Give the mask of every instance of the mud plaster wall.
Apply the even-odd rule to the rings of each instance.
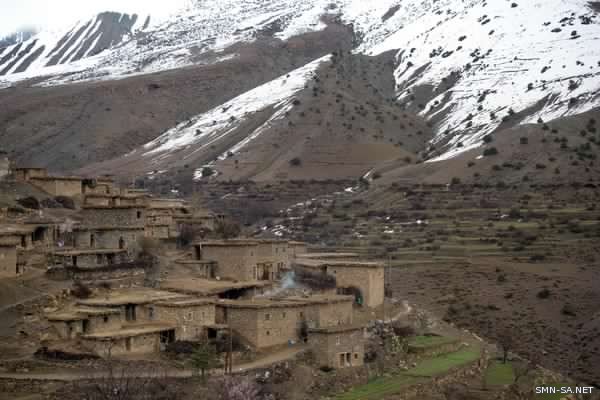
[[[309,335],[309,344],[311,345],[316,361],[319,366],[327,366],[333,368],[344,368],[350,366],[355,367],[364,365],[364,339],[362,330],[333,333],[311,332]],[[350,365],[347,365],[345,354],[350,353]],[[342,360],[341,354],[344,354],[344,359]]]
[[[205,325],[211,325],[215,323],[215,308],[214,304],[209,304],[205,305],[200,305],[184,307],[170,307],[158,305],[154,305],[154,320],[162,322],[166,322],[173,323],[177,326],[176,331],[176,336],[177,340],[197,340],[201,338],[203,334]]]

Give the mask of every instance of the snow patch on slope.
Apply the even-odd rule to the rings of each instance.
[[[399,49],[396,79],[402,89],[398,94],[399,100],[405,102],[419,102],[412,99],[417,87],[429,85],[437,87],[454,72],[458,74],[458,81],[447,90],[441,90],[421,104],[421,115],[427,118],[441,117],[437,127],[439,134],[433,143],[443,141],[445,132],[455,134],[447,151],[435,160],[446,159],[478,146],[483,136],[495,130],[509,113],[522,111],[544,101],[544,106],[526,116],[520,123],[534,123],[540,118],[547,120],[583,112],[597,106],[598,100],[590,101],[600,89],[600,47],[596,45],[600,39],[599,22],[584,0],[553,0],[517,2],[495,1],[472,0],[468,1],[441,1],[432,9],[416,9],[417,2],[404,2],[396,15],[405,20],[402,28],[370,50],[374,55],[391,49]],[[410,21],[409,15],[419,18]]]
[[[304,66],[241,95],[216,108],[195,117],[169,130],[143,147],[143,155],[162,158],[166,157],[175,152],[188,149],[195,144],[192,154],[208,146],[234,132],[250,115],[272,107],[275,111],[266,123],[254,131],[249,133],[247,137],[231,148],[229,152],[237,152],[261,134],[273,121],[283,118],[286,111],[293,107],[293,96],[305,87],[306,82],[312,77],[319,66],[330,59],[330,55],[316,60]]]

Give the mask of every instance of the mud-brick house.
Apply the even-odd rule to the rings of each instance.
[[[82,184],[82,193],[85,195],[109,195],[115,193],[115,187],[114,180],[109,177],[100,177],[98,178],[93,178],[83,179]]]
[[[118,330],[122,324],[121,311],[119,308],[99,307],[89,307],[79,306],[73,309],[47,315],[47,319],[61,339],[73,339],[81,335],[85,335],[102,332],[108,332]]]
[[[292,298],[278,299],[260,298],[248,300],[220,300],[216,303],[217,317],[217,323],[229,325],[234,332],[247,344],[256,349],[262,349],[307,340],[308,329],[347,324],[351,324],[353,320],[352,313],[353,298],[349,296],[318,296],[311,298]]]
[[[9,278],[17,276],[23,272],[19,270],[18,261],[17,245],[19,244],[19,239],[11,235],[4,236],[0,230],[0,278]]]
[[[92,270],[106,266],[126,263],[131,261],[127,254],[127,251],[123,249],[66,249],[54,251],[51,256],[54,258],[54,265],[62,265],[65,269],[74,268]]]
[[[257,280],[268,280],[263,278],[272,276],[272,271],[259,271],[257,267],[257,261],[258,253],[256,240],[238,239],[232,240],[218,240],[201,242],[194,245],[194,260],[212,261],[217,264],[216,276],[223,279],[246,281]]]
[[[44,168],[19,167],[20,168],[15,168],[14,173],[15,180],[19,182],[26,182],[33,178],[39,178],[48,176],[48,171]]]
[[[262,281],[272,281],[280,279],[281,271],[285,270],[289,262],[289,257],[287,253],[287,242],[275,240],[233,239],[229,240],[216,240],[199,242],[194,245],[194,260],[214,261],[217,265],[217,277],[234,280],[247,281],[257,280]]]
[[[280,278],[282,271],[290,269],[290,258],[288,248],[289,246],[287,241],[276,239],[262,239],[257,241],[257,263],[259,271],[259,275],[266,272],[271,274],[268,280],[275,280]]]
[[[82,185],[83,178],[74,176],[45,176],[43,177],[35,177],[29,178],[28,182],[32,185],[53,196],[61,196],[74,197],[82,195],[83,192]]]
[[[162,323],[125,326],[114,331],[94,333],[81,336],[81,343],[100,357],[121,356],[136,354],[149,354],[164,351],[169,344],[175,342],[175,325]]]
[[[141,240],[144,236],[146,207],[143,205],[115,205],[111,206],[95,205],[83,205],[81,213],[82,224],[74,229],[75,242],[74,247],[87,249],[88,248],[102,248],[127,250],[130,256],[134,257],[139,253]]]
[[[309,253],[308,252],[308,245],[306,242],[294,241],[289,241],[288,244],[288,252],[290,261],[295,258],[303,254]]]
[[[100,356],[114,355],[139,354],[158,352],[165,349],[168,344],[180,339],[177,332],[184,338],[195,338],[197,332],[201,332],[204,326],[214,324],[214,307],[209,300],[193,299],[176,293],[142,288],[110,291],[107,295],[80,301],[78,307],[120,309],[121,325],[110,330],[90,332],[80,336],[84,345]]]
[[[133,226],[75,226],[73,230],[74,241],[73,246],[79,249],[113,249],[126,250],[130,257],[134,257],[140,252],[140,243],[144,235],[144,228]]]
[[[359,304],[372,308],[376,308],[384,304],[384,277],[385,268],[384,264],[375,262],[362,262],[349,259],[345,260],[318,259],[304,258],[296,258],[293,263],[294,270],[301,271],[311,271],[335,277],[336,281],[337,290],[339,294],[353,294]]]
[[[249,299],[263,295],[273,288],[273,283],[266,281],[243,281],[239,282],[199,278],[192,270],[190,276],[185,278],[172,278],[161,281],[160,287],[165,290],[192,296],[197,297],[208,297],[224,299]]]
[[[94,226],[133,227],[144,228],[145,223],[146,209],[146,205],[111,205],[107,206],[97,205],[83,205],[80,214],[84,225],[89,226]]]
[[[31,250],[35,248],[47,248],[51,246],[53,238],[55,234],[53,225],[38,224],[36,221],[31,223],[9,224],[0,225],[0,235],[6,238],[10,238],[18,243],[17,247],[20,250]]]
[[[177,340],[183,340],[192,341],[202,339],[206,334],[205,327],[214,325],[215,321],[215,309],[214,300],[210,299],[192,298],[182,298],[180,299],[171,299],[158,301],[149,306],[151,319],[157,321],[171,323],[176,326],[175,333]]]
[[[308,342],[312,350],[318,365],[336,369],[362,366],[364,363],[365,343],[363,327],[355,325],[340,325],[318,328],[313,328],[309,330],[309,337]]]

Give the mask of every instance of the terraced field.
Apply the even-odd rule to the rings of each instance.
[[[479,359],[481,354],[481,349],[475,346],[471,346],[457,351],[421,361],[415,367],[392,376],[378,378],[365,385],[357,387],[335,398],[338,400],[370,400],[381,399],[386,396],[398,393],[414,385],[426,382],[428,379],[446,374],[457,369],[465,367]]]
[[[388,266],[388,290],[395,298],[408,300],[459,326],[473,331],[493,343],[509,336],[512,350],[523,356],[541,358],[543,365],[587,382],[600,382],[600,312],[600,287],[597,283],[600,264],[600,190],[596,184],[568,185],[471,186],[467,185],[431,186],[376,185],[372,183],[317,198],[290,208],[273,221],[273,230],[285,236],[320,244],[320,249],[360,253],[364,259],[382,259]]]

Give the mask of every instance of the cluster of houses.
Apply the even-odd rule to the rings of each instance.
[[[53,196],[67,196],[80,200],[77,218],[69,223],[43,220],[40,216],[0,226],[0,278],[23,273],[19,255],[33,249],[48,255],[49,271],[64,273],[62,278],[95,283],[105,280],[121,282],[126,281],[128,285],[114,285],[96,295],[75,300],[61,309],[50,312],[47,316],[58,341],[73,341],[102,357],[159,352],[175,341],[199,341],[217,337],[225,331],[230,332],[243,344],[257,351],[265,351],[282,346],[304,345],[312,348],[319,365],[337,368],[362,365],[364,356],[364,328],[354,320],[356,307],[379,309],[384,304],[384,266],[379,263],[358,261],[354,256],[346,257],[330,254],[311,253],[305,243],[276,239],[241,238],[224,240],[200,240],[181,250],[179,239],[183,224],[211,231],[223,216],[195,211],[180,199],[154,199],[143,191],[119,188],[109,179],[89,179],[51,176],[43,169],[16,169],[12,174],[17,181],[26,182]],[[145,266],[137,261],[145,238],[153,238],[177,255],[161,268],[182,270],[178,275],[162,277],[152,286],[144,285]],[[289,283],[296,273],[335,283],[309,290],[289,291]]]

